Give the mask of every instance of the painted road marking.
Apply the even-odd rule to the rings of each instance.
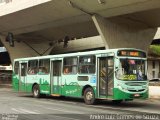
[[[34,110],[31,111],[26,109],[20,108],[19,109],[27,113],[32,114],[41,114],[37,112],[32,111]]]
[[[72,113],[73,115],[73,113],[78,114],[86,114],[84,112],[76,111],[71,111],[63,109],[57,108],[50,108],[43,105],[38,105],[34,104],[34,106],[40,107],[44,109],[48,109],[51,110],[64,112],[68,113]],[[31,104],[24,103],[23,104],[29,105]],[[33,106],[33,105],[32,104],[32,106]],[[54,106],[54,105],[53,104],[53,106]]]
[[[15,109],[17,108],[12,108],[10,109],[19,113],[28,114],[28,113],[31,114],[40,114],[40,113],[28,110],[21,108]]]
[[[11,108],[11,110],[19,113],[25,114],[25,112],[19,110],[14,108]]]

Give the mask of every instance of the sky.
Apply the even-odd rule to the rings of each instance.
[[[160,29],[159,27],[155,35],[154,39],[160,39]]]

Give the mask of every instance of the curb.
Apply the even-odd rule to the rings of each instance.
[[[12,88],[12,85],[10,84],[0,84],[0,88]]]
[[[150,101],[154,101],[155,100],[156,101],[160,101],[160,97],[153,97],[149,98]]]

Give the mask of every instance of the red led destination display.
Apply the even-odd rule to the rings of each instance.
[[[119,56],[124,56],[137,57],[146,57],[146,53],[141,51],[131,50],[119,50],[117,54]]]

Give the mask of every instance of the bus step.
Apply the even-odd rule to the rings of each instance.
[[[62,95],[58,94],[51,94],[51,96],[55,96],[58,97]]]

